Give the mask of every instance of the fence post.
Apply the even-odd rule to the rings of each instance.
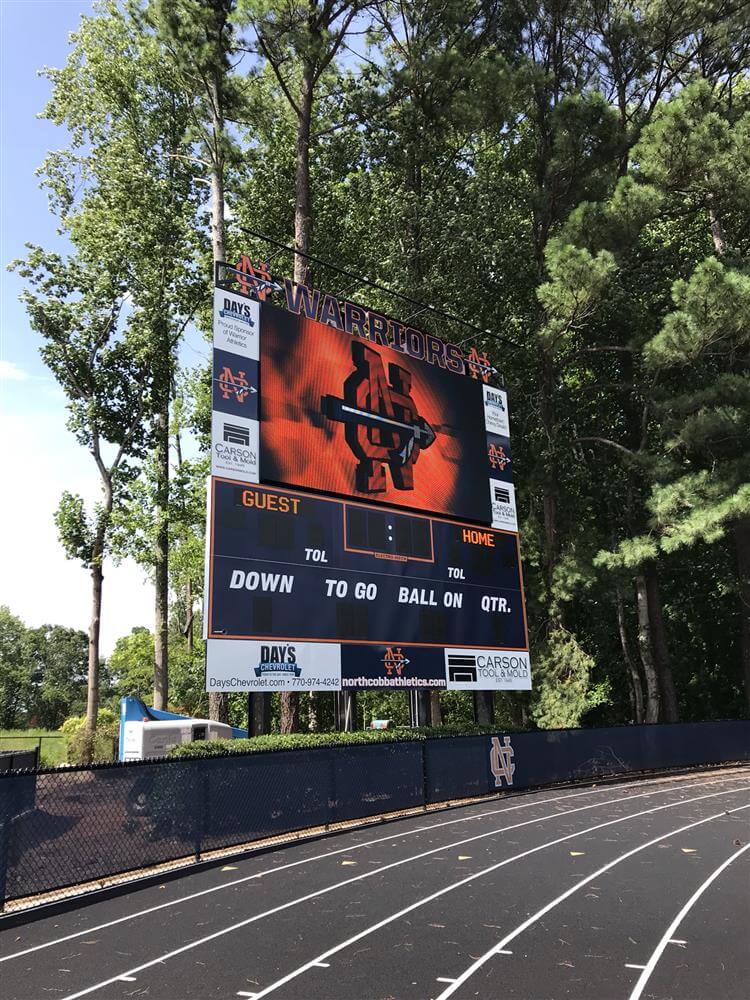
[[[0,914],[4,909],[6,896],[7,874],[7,869],[11,831],[11,825],[14,812],[13,806],[14,798],[14,780],[11,776],[0,781]]]
[[[427,763],[427,756],[426,752],[427,748],[427,739],[421,741],[422,774],[423,811],[427,811],[427,792],[428,786]]]

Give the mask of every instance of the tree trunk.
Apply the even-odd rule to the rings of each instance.
[[[544,474],[543,495],[544,547],[543,565],[547,590],[547,602],[552,600],[555,571],[558,559],[559,547],[557,508],[558,485],[557,480],[557,466],[554,454],[554,443],[556,435],[556,417],[554,397],[555,371],[553,358],[550,351],[543,347],[540,351],[540,413],[545,439],[543,465]]]
[[[313,224],[310,185],[310,145],[311,123],[314,92],[314,66],[306,60],[303,66],[302,78],[300,83],[299,106],[300,114],[298,118],[296,152],[295,201],[295,248],[306,253],[310,251]],[[294,272],[294,282],[301,284],[309,284],[310,276],[310,262],[305,258],[295,255]]]
[[[218,74],[209,81],[210,103],[212,110],[212,137],[210,147],[211,170],[210,175],[211,197],[211,233],[213,262],[226,261],[225,238],[225,203],[224,172],[225,168],[224,145],[225,132],[224,113],[220,78]],[[229,709],[228,694],[224,692],[208,692],[209,719],[224,723],[229,722]],[[270,708],[266,704],[263,711],[268,712]],[[270,695],[264,695],[268,700]]]
[[[155,418],[155,458],[157,482],[156,487],[156,529],[154,559],[155,611],[154,634],[155,638],[153,707],[160,710],[166,710],[168,702],[168,611],[169,593],[168,580],[169,518],[168,514],[169,494],[169,396],[167,392],[161,408]]]
[[[644,574],[639,574],[635,579],[638,620],[638,643],[646,684],[646,700],[645,723],[654,723],[659,720],[660,708],[660,694],[657,674],[653,656],[647,582]]]
[[[440,691],[437,689],[430,689],[430,725],[433,727],[442,727],[442,713],[440,695]]]
[[[651,630],[651,639],[661,695],[662,711],[662,722],[679,722],[679,707],[671,667],[671,660],[668,648],[662,610],[662,604],[655,567],[651,565],[645,571]]]
[[[473,691],[474,717],[476,725],[491,726],[494,722],[494,693],[491,691]]]
[[[192,582],[189,578],[186,585],[186,592],[185,596],[186,606],[186,626],[185,633],[187,641],[187,647],[190,660],[192,661],[194,646],[194,626],[193,597]]]
[[[719,257],[724,257],[726,250],[726,239],[723,225],[715,208],[714,199],[714,195],[709,193],[707,200],[710,229],[715,251]]]
[[[103,584],[102,554],[98,553],[94,558],[91,569],[92,591],[91,616],[89,627],[88,652],[88,672],[86,726],[88,733],[85,752],[85,763],[90,763],[90,759],[92,747],[91,743],[97,724],[99,697],[99,662],[100,628]]]
[[[311,122],[314,91],[313,66],[309,61],[305,61],[300,86],[299,113],[297,130],[295,189],[295,247],[306,253],[310,250],[312,231],[312,215],[309,166]],[[299,728],[299,694],[295,692],[282,692],[280,696],[281,706],[281,732],[297,732]],[[294,282],[307,285],[310,281],[310,265],[306,258],[294,255]]]
[[[750,717],[750,516],[746,516],[735,522],[734,531],[738,573],[738,591],[740,603],[741,638],[741,657],[747,713]]]
[[[633,656],[627,632],[625,615],[624,600],[621,589],[618,584],[616,595],[616,603],[618,627],[623,657],[626,666],[629,685],[633,721],[637,724],[643,723],[645,719],[643,691],[640,673],[636,662]]]
[[[225,261],[224,220],[224,185],[222,173],[212,169],[210,178],[211,184],[211,232],[213,257],[214,261]]]
[[[280,730],[282,734],[295,733],[299,731],[299,695],[295,692],[281,693],[280,700],[281,715],[280,722]]]

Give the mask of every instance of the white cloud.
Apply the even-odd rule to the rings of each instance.
[[[30,378],[29,374],[22,369],[21,367],[10,361],[4,360],[0,360],[0,381],[25,381]]]
[[[91,504],[99,497],[99,484],[92,460],[65,428],[65,412],[63,408],[19,414],[0,414],[0,467],[4,472],[0,501],[0,604],[7,604],[29,627],[49,623],[87,629],[90,613],[90,577],[85,569],[66,558],[58,540],[53,515],[63,489],[79,493]],[[153,626],[153,590],[136,564],[127,562],[120,566],[105,565],[101,641],[103,655],[110,653],[117,638],[138,625]]]

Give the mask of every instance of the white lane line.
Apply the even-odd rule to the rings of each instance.
[[[531,801],[461,817],[400,832],[294,861],[229,881],[125,915],[121,917],[20,950],[0,958],[0,964],[61,944],[82,936],[93,934],[119,924],[140,918],[170,907],[178,905],[270,875],[296,867],[386,842],[453,825],[541,805],[589,795],[596,795],[611,791],[611,786],[541,799],[535,798]],[[682,790],[704,785],[709,786],[729,780],[743,780],[743,774],[731,778],[721,777],[707,781],[679,782],[633,796],[622,796],[596,802],[593,807],[626,801],[631,798],[657,795],[676,790]],[[624,783],[616,787],[623,789],[644,785],[647,781]],[[568,810],[553,815],[565,816]]]
[[[248,998],[248,1000],[252,1000],[256,997],[255,993],[243,991],[239,991],[236,995],[244,998]]]
[[[465,982],[492,957],[549,912],[582,888],[625,860],[663,840],[710,821],[750,808],[750,802],[748,804],[718,813],[699,821],[687,825],[655,838],[640,846],[629,851],[603,866],[577,883],[532,915],[501,941],[477,960],[459,976],[454,985],[447,988],[435,1000],[446,1000]],[[265,990],[258,993],[258,998],[265,996]],[[670,926],[669,937],[676,928]]]
[[[627,968],[633,969],[637,969],[641,970],[645,968],[645,966],[644,965],[629,963],[625,963],[624,967]]]
[[[505,949],[507,950],[502,950],[498,951],[498,954],[504,954],[509,955],[513,954],[512,950],[509,950]]]
[[[126,974],[134,974],[167,961],[194,948],[201,946],[260,920],[343,887],[433,854],[446,850],[446,845],[385,865],[279,905],[198,939],[126,971]],[[736,794],[745,790],[741,788],[734,790],[726,790],[669,803],[622,817],[578,831],[507,859],[441,890],[432,896],[419,901],[369,929],[341,946],[318,956],[299,971],[305,971],[316,963],[325,960],[347,945],[410,911],[491,871],[550,846],[587,834],[596,830],[668,808],[675,808],[708,798]],[[77,1000],[117,981],[120,976],[114,976],[61,999]],[[534,819],[466,839],[475,840],[539,822],[541,818]],[[566,812],[550,814],[548,818],[556,818],[595,807],[590,805]],[[645,792],[618,800],[618,802],[644,797]],[[287,978],[294,978],[299,972]]]
[[[436,977],[436,982],[446,983],[450,983],[454,982],[454,980],[450,978],[442,977]]]
[[[120,977],[120,981],[132,982],[136,981],[136,976],[124,975]]]
[[[680,939],[670,938],[668,943],[674,944],[682,946],[686,946],[688,941]]]
[[[709,798],[735,793],[722,791],[685,800],[681,803],[670,803],[613,820],[567,835],[525,851],[490,866],[417,901],[374,924],[316,957],[258,992],[257,1000],[268,995],[296,978],[314,966],[316,962],[327,959],[373,933],[419,908],[451,892],[498,870],[507,865],[534,854],[539,851],[604,828],[642,816]],[[493,951],[504,949],[516,935],[511,935],[502,941]],[[449,986],[437,1000],[450,995],[460,983],[456,979],[456,986]],[[656,839],[660,840],[705,821],[700,821]],[[84,993],[79,993],[63,1000],[75,1000]],[[575,885],[574,891],[591,878]],[[749,804],[740,808],[750,808]],[[722,812],[711,818],[725,814]],[[629,855],[623,855],[622,860]]]
[[[174,906],[272,874],[355,850],[457,824],[534,806],[611,791],[612,787],[604,787],[542,799],[535,798],[531,801],[427,825],[305,858],[233,880],[137,911],[115,919],[21,950],[0,958],[0,964],[71,940],[84,935],[92,934],[116,925]],[[658,788],[646,794],[653,795],[669,791],[694,787],[703,784],[709,785],[728,780],[742,780],[743,774],[735,778],[717,778],[707,782],[696,781],[688,784],[680,783]],[[619,788],[637,787],[645,781],[620,784]],[[599,804],[623,801],[624,797],[604,800]]]
[[[317,962],[317,967],[324,968],[328,968],[330,967],[330,963],[323,962],[319,962],[318,964]]]
[[[643,970],[628,1000],[639,1000],[646,985],[667,945],[671,941],[675,943],[685,944],[685,941],[675,941],[672,937],[684,918],[703,894],[722,873],[739,857],[750,848],[750,844],[747,844],[728,858],[704,881],[683,906],[665,932]]]

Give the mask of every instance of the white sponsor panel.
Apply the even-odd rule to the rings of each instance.
[[[259,483],[259,421],[248,418],[212,411],[211,475],[228,477],[251,483]]]
[[[531,686],[531,675],[529,653],[524,651],[491,649],[487,650],[472,648],[446,648],[444,652],[445,657],[446,685],[449,690],[529,690]]]
[[[485,425],[488,432],[510,438],[509,417],[507,395],[506,391],[484,384],[483,389],[484,401]]]
[[[231,352],[244,357],[259,360],[259,302],[219,288],[214,289],[214,315],[213,346],[217,349]]]
[[[516,511],[515,492],[513,484],[495,479],[489,479],[492,519],[492,528],[500,528],[516,532],[518,529]]]
[[[259,640],[237,639],[208,639],[207,644],[206,691],[247,692],[303,691],[341,691],[341,646],[337,643],[318,643],[279,639]]]

